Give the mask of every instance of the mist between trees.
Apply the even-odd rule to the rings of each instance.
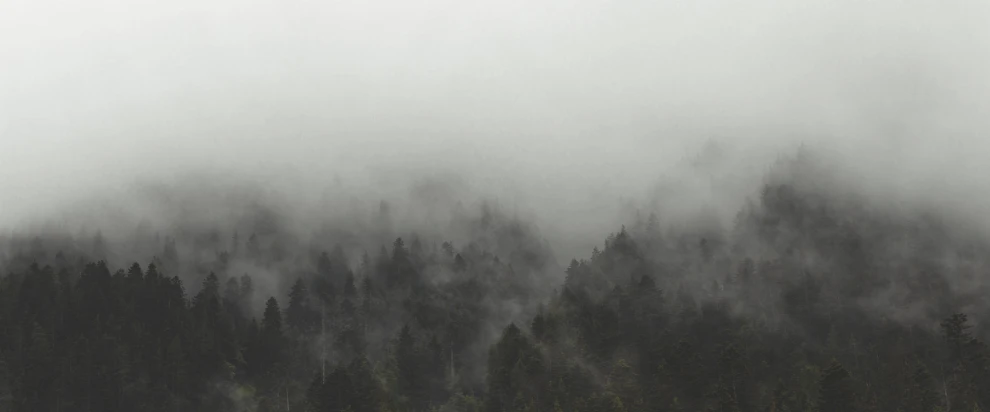
[[[980,230],[934,208],[894,206],[837,183],[827,161],[801,151],[776,163],[730,222],[656,213],[663,208],[634,207],[615,231],[582,256],[560,261],[535,222],[497,201],[460,199],[445,182],[414,189],[429,206],[407,201],[355,202],[334,211],[300,211],[250,188],[226,186],[228,195],[209,197],[210,190],[152,186],[142,195],[157,207],[152,218],[122,219],[113,227],[40,225],[3,235],[0,259],[0,411],[455,411],[716,411],[721,412],[848,411],[974,411],[990,409],[990,352],[986,345],[988,245]]]

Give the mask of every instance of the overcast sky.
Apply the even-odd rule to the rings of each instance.
[[[803,143],[829,147],[865,180],[926,196],[963,196],[971,209],[988,205],[990,140],[990,2],[975,0],[752,0],[748,1],[586,0],[332,0],[0,0],[0,223],[10,223],[87,194],[118,188],[136,177],[168,177],[183,171],[203,169],[234,175],[273,173],[290,168],[316,182],[370,175],[401,176],[456,170],[490,191],[510,190],[543,214],[557,215],[559,225],[619,196],[638,196],[711,138],[735,147],[729,174],[740,164],[754,169],[781,150]]]

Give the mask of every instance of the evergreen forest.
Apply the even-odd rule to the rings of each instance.
[[[348,228],[313,224],[305,234],[282,223],[288,218],[261,206],[236,224],[133,228],[130,236],[112,236],[99,230],[16,232],[0,234],[0,410],[19,412],[245,412],[859,412],[990,412],[990,349],[988,339],[990,244],[973,227],[935,210],[893,207],[821,182],[819,169],[796,160],[775,170],[728,225],[688,224],[644,207],[582,256],[557,256],[534,223],[488,201],[458,208],[431,230],[405,230],[395,207],[381,201]]]

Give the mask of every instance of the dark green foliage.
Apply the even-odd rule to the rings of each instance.
[[[939,399],[935,389],[935,383],[926,366],[919,362],[914,366],[914,370],[911,375],[911,379],[904,397],[903,411],[908,412],[926,412],[933,411],[938,403]]]
[[[403,397],[407,406],[410,410],[419,411],[425,410],[429,405],[429,396],[426,375],[422,372],[426,370],[428,360],[417,345],[408,326],[404,326],[400,333],[397,341],[395,354],[397,369],[397,385],[398,394]]]
[[[65,253],[47,249],[48,239],[31,238],[0,251],[0,411],[116,411],[511,412],[635,412],[658,411],[779,412],[887,411],[914,412],[990,410],[990,350],[986,345],[986,290],[965,267],[985,268],[978,244],[960,246],[930,222],[913,227],[854,208],[835,210],[797,185],[769,184],[753,209],[740,214],[731,237],[715,230],[670,234],[655,215],[619,230],[583,259],[570,260],[565,271],[550,264],[552,258],[520,222],[501,217],[490,204],[468,228],[484,235],[457,245],[413,234],[397,239],[385,206],[373,230],[374,243],[395,239],[375,256],[358,250],[359,266],[351,269],[348,256],[360,242],[334,234],[332,249],[280,235],[274,223],[260,224],[244,243],[236,235],[228,252],[220,232],[176,233],[153,243],[156,259],[145,267],[128,261],[124,271],[107,262],[117,256],[103,236],[87,237]],[[953,279],[969,276],[971,290],[954,291]],[[182,278],[193,288],[187,297]]]
[[[485,411],[492,412],[510,411],[534,407],[540,405],[545,392],[540,389],[545,385],[537,379],[544,374],[544,365],[542,356],[536,346],[514,324],[510,324],[504,331],[501,338],[490,350],[488,361],[488,377],[487,382],[489,394],[485,404]]]
[[[371,366],[366,358],[357,358],[345,367],[337,367],[324,378],[321,374],[314,377],[307,393],[307,403],[309,411],[318,412],[332,412],[349,410],[354,411],[378,411],[382,404],[382,391],[378,382],[374,376]]]
[[[847,370],[839,363],[833,360],[825,370],[823,371],[819,386],[820,393],[819,397],[818,408],[819,412],[851,412],[856,410],[856,397],[851,378]]]
[[[311,333],[315,331],[319,321],[319,315],[313,308],[310,302],[310,296],[309,291],[304,280],[300,278],[293,285],[289,293],[289,304],[286,310],[286,314],[285,318],[287,326],[302,333]]]

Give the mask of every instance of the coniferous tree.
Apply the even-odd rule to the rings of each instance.
[[[838,362],[833,360],[825,370],[823,370],[820,381],[820,392],[818,406],[820,412],[829,412],[856,411],[856,397],[852,383],[852,380],[847,370]]]
[[[316,315],[310,306],[308,289],[303,279],[298,278],[292,287],[289,293],[289,304],[286,310],[286,323],[289,327],[294,329],[303,333],[308,333],[313,332]]]
[[[982,288],[977,281],[961,293],[953,282],[983,268],[981,247],[951,239],[937,223],[900,227],[904,223],[836,212],[794,186],[772,188],[736,221],[732,235],[661,230],[653,216],[612,235],[586,259],[573,259],[560,279],[549,276],[537,244],[528,240],[521,226],[501,220],[497,208],[489,208],[475,222],[464,212],[453,225],[470,224],[463,248],[428,246],[432,239],[411,235],[408,246],[398,239],[375,260],[364,254],[358,272],[352,272],[341,246],[328,249],[322,232],[310,246],[272,226],[254,237],[250,263],[237,253],[224,257],[218,230],[189,228],[165,237],[164,243],[138,237],[127,249],[113,250],[117,239],[105,238],[106,256],[97,256],[93,231],[80,241],[32,237],[14,241],[0,234],[0,411],[240,411],[257,405],[266,410],[363,411],[705,411],[772,412],[885,411],[918,412],[987,410],[990,400],[990,363]],[[259,277],[258,289],[288,295],[283,309],[274,298],[256,303],[251,278],[229,273],[238,267]],[[162,254],[161,259],[112,267],[105,259],[126,257],[130,251]],[[942,316],[941,334],[916,325],[923,316]],[[332,240],[359,248],[365,234]],[[888,252],[906,245],[919,247],[909,258]],[[953,264],[944,264],[933,253],[955,253]],[[197,282],[188,297],[181,279]],[[897,316],[907,304],[912,321]],[[394,237],[391,231],[371,234],[370,238]],[[299,276],[294,285],[283,284],[286,275]],[[898,292],[882,300],[870,299],[891,290]],[[823,358],[838,360],[821,369]],[[477,358],[488,348],[487,363]]]
[[[375,376],[372,366],[364,356],[358,356],[347,366],[347,371],[351,385],[351,392],[348,407],[355,411],[378,411],[381,404],[381,389],[378,381]]]
[[[285,344],[282,326],[282,315],[277,300],[271,296],[266,303],[263,319],[256,335],[251,357],[252,367],[260,386],[269,390],[275,390],[278,379],[281,375],[281,369],[285,354]]]
[[[410,411],[424,411],[429,405],[429,398],[424,380],[420,375],[423,367],[423,359],[414,339],[408,326],[404,326],[400,332],[395,353],[397,368],[397,386],[399,395],[404,397]]]
[[[347,277],[346,275],[343,291],[343,296],[348,299],[353,300],[357,297],[357,287],[356,289],[354,274],[348,273]]]
[[[920,362],[916,362],[911,377],[911,381],[907,391],[904,395],[904,403],[902,408],[906,412],[929,412],[934,410],[938,402],[938,397],[935,391],[934,381],[924,364]]]

